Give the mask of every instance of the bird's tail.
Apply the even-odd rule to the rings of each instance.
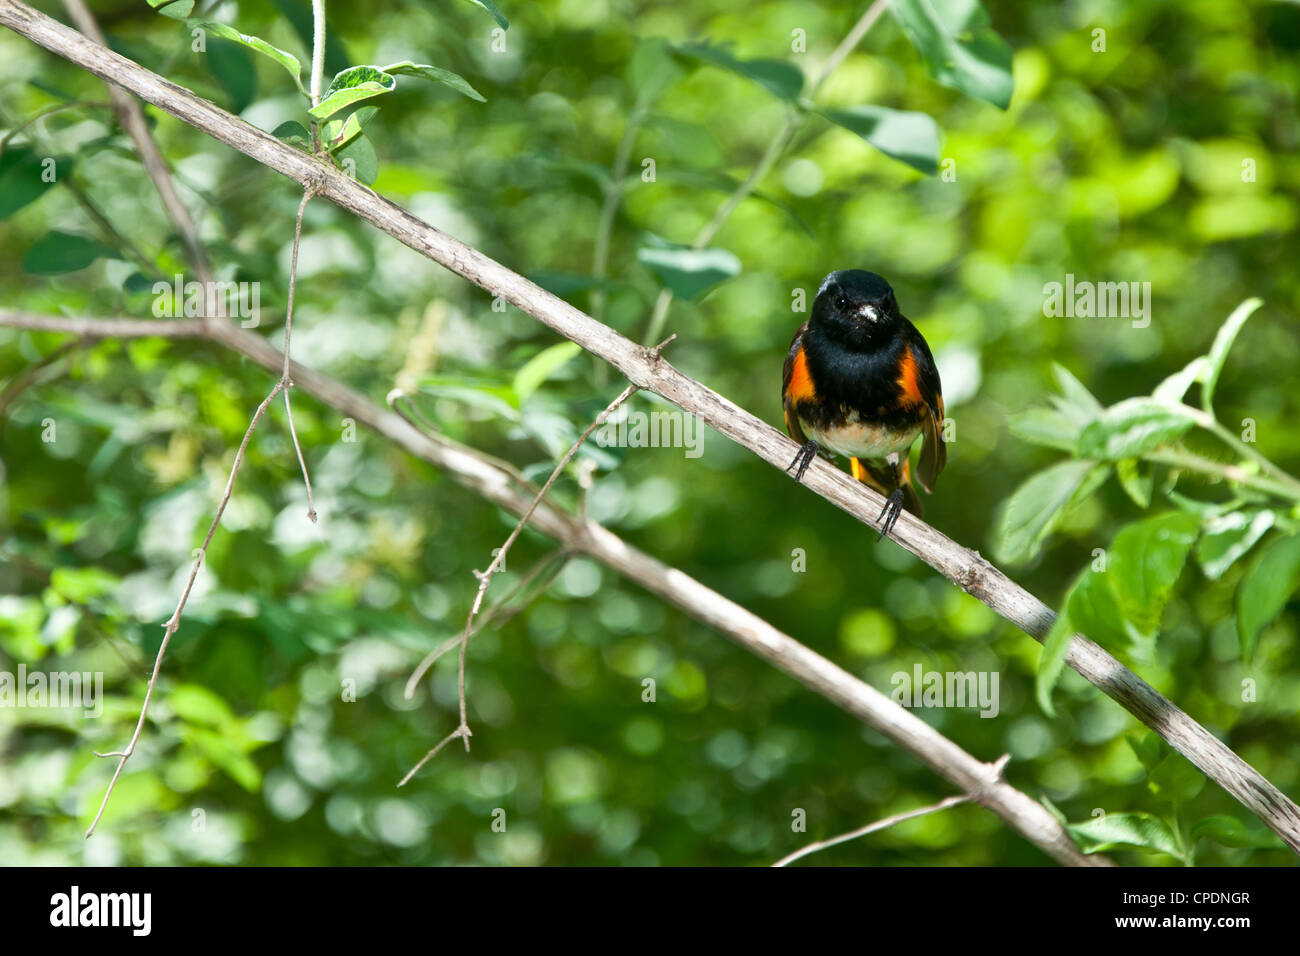
[[[903,507],[918,518],[924,518],[924,509],[922,503],[911,481],[910,462],[905,458],[897,470],[898,479],[896,485],[894,469],[886,464],[878,464],[873,461],[851,458],[850,463],[853,477],[876,490],[885,497],[889,497],[896,488],[901,488],[904,494]]]

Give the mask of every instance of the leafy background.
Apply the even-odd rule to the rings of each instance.
[[[411,74],[330,118],[366,124],[349,142],[359,179],[641,340],[665,283],[679,293],[662,319],[676,365],[777,424],[781,359],[800,316],[791,298],[833,268],[866,266],[887,276],[936,351],[957,436],[927,518],[956,540],[994,555],[1031,591],[1060,607],[1101,550],[1138,573],[1156,566],[1122,543],[1161,543],[1167,587],[1127,587],[1113,565],[1088,612],[1102,643],[1294,797],[1300,791],[1294,499],[1153,460],[1173,447],[1227,464],[1242,456],[1200,428],[1137,438],[1113,421],[1085,447],[1049,410],[1089,423],[1207,354],[1222,323],[1249,296],[1263,299],[1223,362],[1213,409],[1234,435],[1251,418],[1260,452],[1292,472],[1300,463],[1292,374],[1297,362],[1298,7],[1282,2],[907,3],[883,19],[805,105],[812,76],[862,11],[805,2],[677,4],[558,0],[506,6],[505,52],[488,4],[331,4],[327,72],[406,61],[451,71],[480,96]],[[469,654],[473,753],[449,749],[400,792],[395,780],[455,723],[455,655],[445,658],[411,703],[401,687],[416,660],[461,627],[475,580],[513,521],[425,466],[300,395],[295,419],[319,490],[320,526],[312,527],[280,409],[260,428],[170,656],[145,735],[93,840],[81,839],[113,767],[91,753],[121,747],[134,723],[147,670],[250,414],[271,383],[264,371],[203,344],[150,340],[88,344],[59,355],[22,391],[12,383],[66,340],[1,329],[0,669],[104,670],[105,716],[0,707],[0,859],[7,863],[484,864],[765,864],[810,840],[946,797],[950,788],[906,753],[685,616],[584,558],[567,561],[527,604],[475,638]],[[918,714],[984,760],[1010,752],[1009,780],[1060,809],[1082,843],[1134,864],[1290,865],[1294,859],[1243,809],[1035,643],[917,561],[712,432],[697,460],[675,449],[593,449],[588,512],[654,555],[693,574],[884,690],[898,670],[999,671],[1002,712],[923,709]],[[422,410],[447,433],[540,475],[621,384],[589,356],[550,351],[556,336],[322,201],[306,210],[294,356],[382,399],[396,382],[419,390]],[[149,316],[153,277],[185,271],[183,253],[95,79],[8,33],[0,35],[0,302],[33,312]],[[151,109],[157,135],[223,278],[261,282],[263,329],[278,344],[297,192],[292,184]],[[187,26],[135,2],[93,4],[116,49],[291,142],[305,143],[312,118],[282,63],[215,35],[195,54]],[[1038,864],[1046,858],[984,810],[961,806],[822,853],[822,864]],[[1065,278],[1152,283],[1152,322],[1045,317],[1043,285]],[[199,12],[308,62],[309,4],[298,0],[201,3]],[[795,109],[792,140],[701,255],[689,248],[728,193],[753,170]],[[1269,525],[1221,570],[1194,551],[1231,521]],[[1065,508],[1028,494],[1026,482],[1059,468],[1093,476]],[[505,596],[551,545],[528,533],[491,594]],[[1243,648],[1238,595],[1253,574],[1259,629]],[[965,24],[955,56],[919,15]],[[612,187],[623,199],[603,233],[601,211]],[[39,182],[40,159],[53,156],[59,182]],[[793,809],[807,810],[808,833],[791,833]],[[644,677],[658,680],[657,703],[640,700]],[[625,176],[610,173],[627,132]]]

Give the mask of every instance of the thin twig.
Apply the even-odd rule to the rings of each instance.
[[[959,804],[968,802],[972,799],[965,794],[950,797],[930,806],[900,813],[834,837],[812,843],[786,856],[772,864],[773,867],[785,867],[790,863],[824,849],[888,828],[905,821],[940,811]]]
[[[420,769],[431,760],[451,741],[460,738],[465,738],[468,750],[468,737],[470,733],[468,726],[463,723],[459,727],[449,734],[434,747],[427,752],[403,777],[398,783],[396,787],[402,787],[417,774]]]
[[[471,639],[501,616],[512,617],[520,611],[523,605],[509,609],[510,602],[541,576],[543,571],[549,572],[544,580],[548,582],[566,563],[569,552],[561,548],[549,553],[535,563],[516,586],[479,618],[470,634]],[[404,690],[405,699],[412,699],[419,682],[431,667],[447,652],[456,646],[462,639],[459,634],[446,640],[428,653],[420,662],[408,678]]]
[[[298,258],[303,218],[306,206],[315,193],[314,189],[309,187],[304,193],[296,215],[287,300],[285,328],[285,341],[281,379],[283,387],[289,430],[302,473],[306,490],[308,507],[307,516],[315,524],[318,518],[314,505],[313,493],[307,466],[296,432],[290,399],[290,393],[293,383],[290,373],[291,354],[290,350]]]
[[[254,413],[236,454],[223,495],[193,565],[175,611],[166,623],[164,636],[158,651],[134,732],[126,748],[121,751],[95,754],[102,757],[116,756],[120,758],[94,819],[85,833],[87,839],[92,835],[107,806],[108,802],[125,765],[132,754],[141,734],[166,651],[172,637],[176,632],[203,560],[233,491],[234,483],[253,432],[272,401],[283,391],[286,395],[291,384],[289,346],[299,245],[303,212],[314,191],[308,189],[298,209],[292,253],[286,320],[286,347],[280,378]],[[307,486],[310,519],[316,521],[309,480]],[[306,466],[299,448],[299,458],[306,481]],[[289,408],[290,430],[293,435],[292,412]],[[297,449],[297,438],[294,434],[294,444]]]
[[[194,562],[175,611],[165,624],[164,637],[158,650],[135,729],[125,750],[106,753],[96,752],[96,756],[120,758],[97,812],[85,835],[88,839],[92,835],[105,810],[112,793],[127,761],[133,753],[142,731],[166,650],[172,637],[176,632],[206,552],[232,494],[235,479],[244,458],[245,450],[258,423],[273,400],[284,388],[284,381],[277,381],[268,395],[257,408],[238,448],[221,500]]]
[[[1010,758],[1009,752],[987,767],[987,775],[970,792],[949,797],[931,806],[903,812],[834,837],[815,842],[790,854],[774,863],[772,867],[785,867],[790,863],[816,852],[887,828],[908,820],[943,810],[956,805],[978,799],[987,793],[991,785],[1002,780],[1002,773]]]

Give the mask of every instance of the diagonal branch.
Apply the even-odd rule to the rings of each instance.
[[[798,448],[786,436],[638,345],[477,250],[449,236],[333,168],[289,146],[120,55],[99,46],[17,0],[0,0],[0,22],[54,53],[124,88],[250,157],[304,185],[315,184],[321,196],[350,211],[429,258],[510,303],[610,363],[637,386],[658,393],[771,464],[784,470]],[[1293,849],[1300,852],[1300,808],[1232,750],[1094,642],[1079,634],[1070,641],[1066,663],[1136,716],[1259,817]],[[1056,619],[1052,610],[978,555],[905,512],[892,533],[900,544],[1036,640],[1042,641]],[[865,523],[870,525],[883,500],[875,492],[822,461],[815,461],[803,480],[805,487]],[[230,344],[240,330],[224,323],[214,327],[212,337]]]

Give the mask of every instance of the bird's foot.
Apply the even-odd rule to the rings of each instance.
[[[899,487],[886,500],[881,512],[876,521],[881,529],[877,540],[880,540],[891,532],[901,512],[905,496],[903,490]]]
[[[794,469],[794,477],[795,481],[801,481],[810,464],[820,451],[820,447],[816,441],[808,441],[803,444],[786,470],[788,472]]]

